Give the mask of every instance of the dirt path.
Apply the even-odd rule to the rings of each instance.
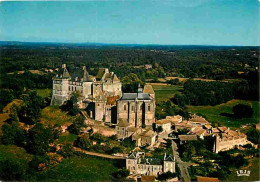
[[[125,157],[114,156],[112,155],[98,153],[94,152],[90,152],[79,148],[77,147],[73,147],[75,151],[83,153],[89,155],[101,157],[111,159],[125,159]]]

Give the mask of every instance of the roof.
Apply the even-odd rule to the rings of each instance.
[[[154,94],[155,93],[153,88],[152,85],[148,84],[145,84],[144,88],[143,93]]]
[[[165,152],[164,161],[170,161],[174,162],[174,157],[171,155],[167,156]]]
[[[190,121],[195,122],[202,123],[200,124],[205,124],[209,123],[205,118],[201,117],[194,117],[190,119]]]
[[[126,130],[129,132],[135,132],[139,129],[138,128],[132,127],[128,127]]]
[[[61,68],[58,69],[58,74],[57,72],[58,76],[58,77],[65,78],[69,78],[70,76],[69,72],[66,67],[66,64],[63,64]]]
[[[142,158],[140,162],[140,164],[146,164],[150,165],[148,164],[153,165],[161,165],[162,163],[162,161],[160,159],[156,158]]]
[[[181,141],[188,141],[197,140],[197,135],[180,135],[178,136]]]
[[[156,124],[164,124],[171,123],[171,121],[166,119],[160,119],[162,120],[158,120],[157,119]]]
[[[117,126],[120,127],[128,127],[129,125],[129,124],[126,120],[122,119],[120,120],[119,121],[119,122]]]
[[[151,100],[151,99],[148,93],[123,93],[123,97],[122,95],[121,100],[137,100],[135,99],[142,100]]]
[[[223,132],[228,129],[225,127],[218,127],[218,130],[222,132]]]
[[[197,181],[200,182],[219,182],[219,179],[217,178],[207,177],[197,176]]]
[[[155,132],[151,130],[146,130],[148,131],[145,131],[139,135],[141,136],[148,137],[152,137],[156,136],[156,133]]]

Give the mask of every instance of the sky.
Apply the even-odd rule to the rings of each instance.
[[[0,0],[0,41],[50,42],[93,43],[137,44],[187,45],[229,45],[260,46],[259,32],[260,28],[259,10],[260,0],[152,0],[136,0],[114,1],[110,0],[84,1],[32,1],[20,2],[4,1]]]

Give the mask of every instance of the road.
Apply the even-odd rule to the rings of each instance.
[[[191,163],[186,162],[182,161],[177,150],[178,148],[176,143],[172,140],[172,144],[173,156],[175,157],[176,161],[177,164],[180,170],[181,176],[183,178],[184,182],[190,182],[191,180],[189,175],[188,168],[191,164]]]
[[[73,147],[75,151],[83,153],[89,155],[101,157],[111,159],[125,159],[125,157],[114,156],[112,155],[105,154],[93,152],[91,152],[81,149],[77,147]]]

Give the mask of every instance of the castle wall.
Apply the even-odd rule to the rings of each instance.
[[[103,121],[105,113],[106,106],[106,102],[95,102],[95,120],[99,121]]]

